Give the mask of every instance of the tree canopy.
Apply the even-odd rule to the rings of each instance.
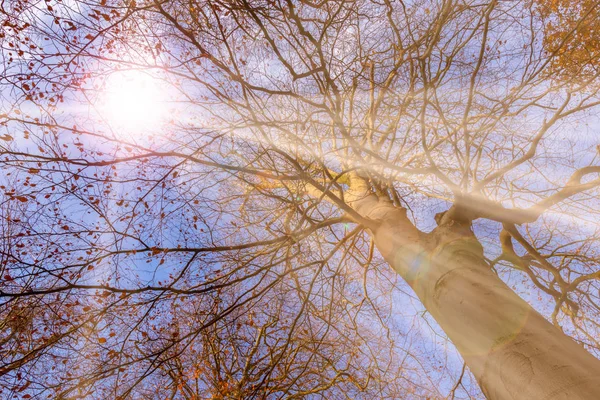
[[[478,380],[463,363],[464,351],[456,349],[421,296],[413,291],[427,257],[455,244],[438,228],[452,225],[469,232],[485,266],[546,319],[597,358],[600,354],[600,185],[598,12],[596,2],[539,1],[243,0],[17,0],[1,3],[0,148],[0,227],[0,398],[194,399],[337,398],[484,398]],[[432,237],[428,254],[419,249],[402,272],[390,261],[395,255],[376,234],[391,223],[401,223],[400,242]],[[521,320],[503,323],[516,337]]]

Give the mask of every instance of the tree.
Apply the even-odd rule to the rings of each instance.
[[[553,29],[548,3],[447,1],[433,2],[268,0],[80,1],[34,2],[20,0],[3,5],[2,152],[2,297],[1,376],[4,396],[75,398],[397,398],[486,397],[492,399],[588,399],[600,397],[598,228],[600,171],[594,128],[600,99],[595,58],[580,57],[581,46],[569,39],[594,13],[573,12],[561,37]],[[148,76],[160,85],[170,118],[126,128],[107,117],[101,106],[112,76]],[[469,374],[453,361],[454,349],[441,354],[427,350],[424,333],[448,336],[468,368]],[[135,104],[118,104],[132,115]],[[431,323],[416,334],[413,327]]]
[[[552,52],[551,62],[554,68],[550,71],[553,75],[563,77],[568,74],[573,80],[573,77],[593,77],[597,74],[600,51],[598,47],[598,37],[597,27],[599,19],[597,8],[598,4],[592,1],[579,1],[573,2],[558,0],[549,1],[544,0],[539,2],[539,13],[544,20],[545,40],[544,45],[548,52]]]

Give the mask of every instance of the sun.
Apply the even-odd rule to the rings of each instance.
[[[141,71],[120,71],[109,76],[105,83],[101,104],[102,114],[113,128],[123,129],[131,133],[150,130],[159,126],[167,114],[166,91],[162,89],[159,80]]]

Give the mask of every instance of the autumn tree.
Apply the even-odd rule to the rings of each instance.
[[[550,60],[552,67],[547,71],[549,76],[561,79],[567,76],[572,80],[577,77],[584,78],[592,78],[598,73],[600,57],[600,48],[599,44],[600,34],[598,27],[600,16],[597,2],[588,0],[580,1],[548,0],[540,0],[536,5],[536,9],[543,20],[544,38],[544,46],[551,55]]]
[[[560,13],[561,2],[233,0],[47,1],[18,0],[3,4],[1,128],[2,196],[0,382],[4,398],[407,398],[600,399],[600,269],[597,113],[600,102],[595,44],[587,44],[592,5]],[[569,24],[555,23],[560,14]]]

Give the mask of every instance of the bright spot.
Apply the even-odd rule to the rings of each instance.
[[[167,114],[167,104],[165,100],[165,91],[161,89],[159,80],[139,71],[126,71],[112,74],[106,81],[101,102],[101,112],[111,126],[118,129],[124,129],[130,132],[138,132],[156,128],[163,120]]]

